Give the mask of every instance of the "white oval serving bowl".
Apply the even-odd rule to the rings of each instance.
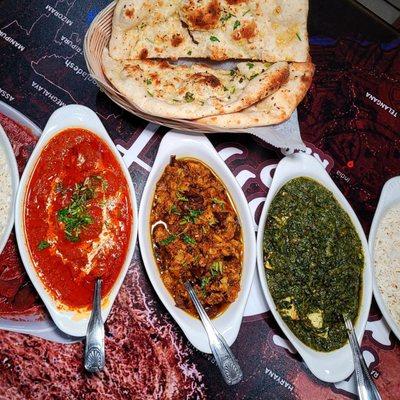
[[[10,201],[6,223],[3,231],[0,237],[0,253],[2,252],[7,242],[14,224],[14,214],[15,202],[17,194],[19,183],[19,175],[18,168],[15,156],[10,142],[3,128],[0,123],[0,146],[4,153],[10,176],[11,190],[11,196]]]
[[[373,290],[375,299],[386,321],[393,332],[400,341],[400,326],[397,325],[390,312],[379,288],[377,284],[375,271],[374,252],[375,242],[378,229],[380,223],[385,214],[396,204],[400,204],[400,176],[389,179],[385,184],[382,190],[377,208],[376,209],[370,231],[369,238],[369,245],[371,256],[373,275]]]
[[[348,202],[325,170],[321,163],[311,156],[302,153],[298,153],[286,157],[280,161],[276,169],[265,203],[260,220],[257,242],[257,261],[259,275],[264,294],[273,315],[283,332],[299,353],[313,374],[322,381],[329,382],[338,382],[344,380],[353,372],[354,368],[351,350],[348,343],[341,348],[327,353],[317,351],[307,346],[296,337],[288,327],[276,309],[274,301],[269,291],[264,267],[263,254],[263,239],[266,220],[270,205],[273,199],[282,186],[293,178],[302,177],[308,177],[317,181],[333,193],[334,197],[349,216],[361,240],[365,259],[362,280],[362,287],[359,314],[355,326],[356,335],[360,343],[364,332],[370,308],[372,293],[372,276],[368,244],[362,227],[356,215]]]
[[[32,132],[34,136],[39,137],[42,132],[40,128],[26,116],[19,111],[12,107],[8,104],[0,100],[0,113],[6,116],[15,122],[27,128]]]
[[[233,175],[210,142],[203,134],[186,134],[170,131],[162,139],[158,152],[142,196],[139,212],[139,240],[141,253],[148,276],[159,298],[180,327],[190,342],[199,350],[206,353],[211,353],[206,333],[200,321],[176,306],[173,298],[164,285],[154,256],[150,228],[150,217],[155,189],[157,184],[170,160],[171,154],[179,158],[193,158],[201,161],[211,169],[226,187],[233,201],[242,230],[243,246],[244,250],[242,267],[241,288],[237,298],[223,313],[212,320],[214,325],[227,341],[228,345],[232,345],[238,334],[242,318],[254,275],[256,258],[255,253],[256,247],[253,220],[245,197],[241,188]]]
[[[76,127],[86,129],[97,135],[111,150],[119,164],[126,178],[131,199],[133,218],[132,231],[126,258],[116,282],[102,302],[102,316],[104,321],[106,320],[126,274],[132,258],[137,238],[137,207],[135,193],[129,172],[115,146],[97,115],[87,107],[76,105],[69,105],[58,109],[51,115],[29,160],[23,173],[16,201],[15,222],[17,241],[23,263],[30,279],[46,306],[53,320],[59,329],[72,336],[85,336],[90,315],[90,311],[60,309],[57,303],[46,289],[38,275],[31,259],[25,237],[24,220],[24,207],[27,188],[32,174],[43,149],[51,139],[63,130]]]

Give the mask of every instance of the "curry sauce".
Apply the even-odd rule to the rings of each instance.
[[[225,187],[211,170],[201,162],[193,159],[177,159],[172,155],[170,164],[166,167],[156,187],[151,214],[151,232],[155,257],[164,284],[174,299],[178,307],[195,316],[197,313],[184,286],[185,281],[190,281],[209,316],[214,318],[236,299],[240,288],[243,246],[241,229],[236,212]]]
[[[29,181],[24,206],[24,223],[26,239],[32,261],[43,284],[60,307],[74,310],[91,309],[95,282],[100,276],[103,280],[102,293],[103,297],[107,296],[117,280],[126,259],[131,235],[133,214],[127,180],[114,154],[102,139],[90,131],[79,128],[70,128],[60,132],[50,139],[42,151]]]

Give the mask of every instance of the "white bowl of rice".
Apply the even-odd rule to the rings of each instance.
[[[17,162],[10,142],[3,128],[0,123],[0,253],[2,252],[6,244],[14,224],[14,205],[19,182],[19,176]]]

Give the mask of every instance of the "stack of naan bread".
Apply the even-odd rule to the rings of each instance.
[[[108,49],[104,49],[102,63],[105,74],[113,86],[132,104],[145,113],[165,118],[194,120],[199,123],[224,128],[244,128],[276,124],[288,119],[306,93],[311,83],[315,66],[310,62],[307,29],[308,0],[119,0],[114,12],[111,38]]]

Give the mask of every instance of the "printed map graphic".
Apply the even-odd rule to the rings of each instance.
[[[193,348],[161,304],[147,277],[137,248],[132,264],[106,325],[107,364],[105,371],[96,376],[87,376],[82,365],[82,343],[62,344],[53,341],[70,341],[55,329],[38,298],[33,309],[50,328],[40,336],[50,337],[52,341],[5,331],[0,331],[0,398],[72,398],[189,399],[195,398],[226,399],[331,399],[357,398],[353,377],[336,385],[324,384],[315,378],[279,329],[267,307],[256,276],[238,339],[232,347],[243,369],[245,379],[237,386],[229,389],[223,382],[211,356],[202,354]],[[302,136],[310,153],[320,160],[353,206],[367,233],[369,229],[382,186],[387,179],[400,174],[399,114],[400,110],[400,42],[373,43],[347,38],[312,37],[311,55],[317,68],[313,86],[298,110]],[[107,5],[108,1],[17,1],[3,0],[0,4],[0,99],[23,113],[42,129],[53,111],[65,104],[84,104],[98,113],[129,168],[139,201],[161,139],[167,129],[144,121],[122,110],[101,93],[87,71],[83,55],[83,39],[88,26],[99,11]],[[256,226],[277,163],[285,154],[248,135],[234,134],[217,134],[208,136],[241,185],[251,208]],[[400,345],[373,303],[363,342],[363,353],[384,399],[395,399],[399,392]],[[5,296],[7,283],[0,272],[0,300]],[[7,263],[0,255],[0,266]],[[16,246],[12,237],[8,246]]]

